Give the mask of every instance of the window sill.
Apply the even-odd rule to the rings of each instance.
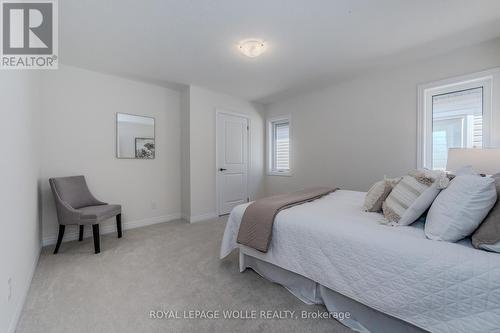
[[[272,171],[268,171],[267,174],[269,176],[283,176],[288,177],[292,176],[292,173],[290,171],[284,172]]]

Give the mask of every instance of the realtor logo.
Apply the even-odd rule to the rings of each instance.
[[[57,5],[56,0],[38,0],[28,1],[0,0],[1,6],[1,15],[2,20],[1,29],[1,56],[0,67],[3,69],[57,69],[58,64]]]

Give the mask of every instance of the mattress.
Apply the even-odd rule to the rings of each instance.
[[[432,332],[498,332],[500,327],[500,254],[474,249],[468,240],[452,243],[428,240],[425,236],[421,222],[405,227],[390,227],[379,223],[383,218],[381,214],[364,212],[362,208],[365,192],[339,190],[316,201],[281,211],[276,217],[269,251],[265,253],[246,248],[245,252],[259,259],[301,275],[372,308]],[[235,207],[227,223],[221,247],[221,258],[226,256],[237,247],[236,238],[243,213],[248,204]]]

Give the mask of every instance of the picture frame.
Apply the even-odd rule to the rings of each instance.
[[[155,157],[155,138],[137,137],[135,139],[135,157],[139,159],[154,159]]]

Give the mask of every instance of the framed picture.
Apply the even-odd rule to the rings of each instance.
[[[154,159],[155,157],[155,139],[153,138],[144,138],[136,137],[135,140],[135,157],[141,159]]]

